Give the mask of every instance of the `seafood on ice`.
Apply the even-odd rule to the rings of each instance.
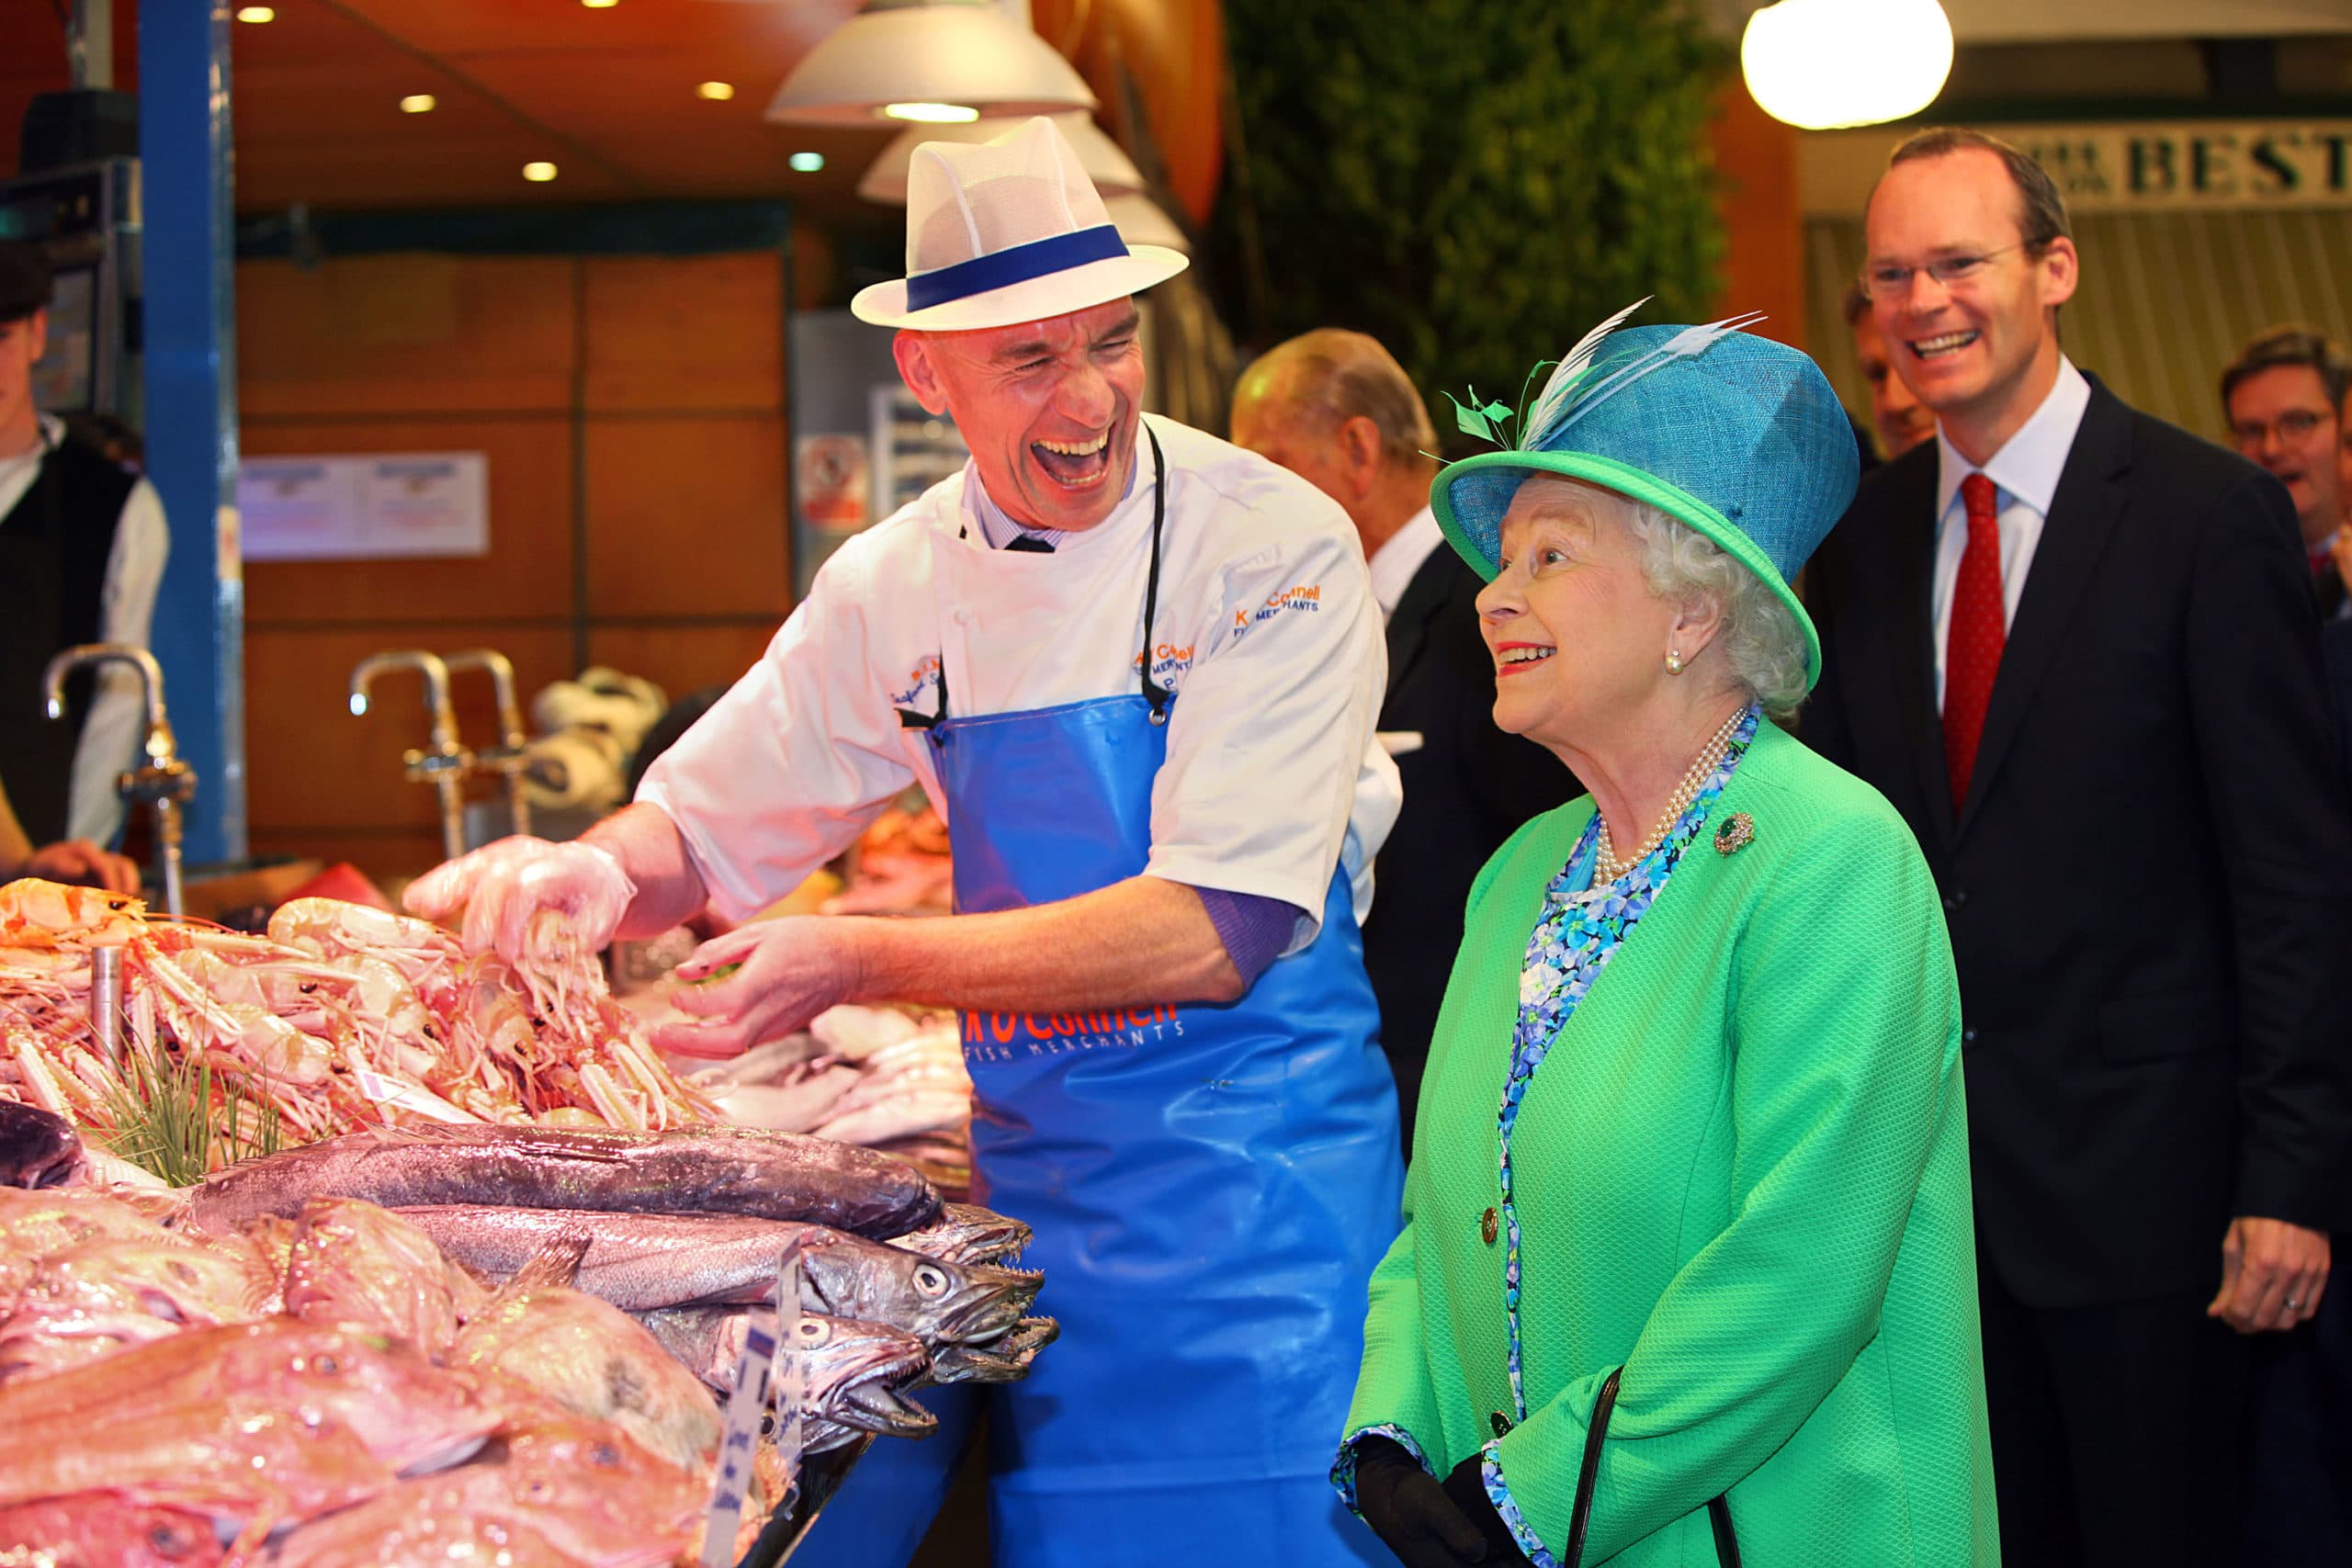
[[[935,1011],[914,1014],[897,1009],[842,1004],[813,1019],[807,1032],[755,1047],[738,1058],[697,1070],[686,1078],[729,1122],[870,1145],[935,1133],[961,1134],[970,1115],[972,1083],[967,1073],[956,1015]]]
[[[107,1054],[90,1018],[94,951],[113,947],[122,953],[125,1043],[147,1060],[201,1065],[220,1082],[218,1164],[255,1145],[250,1107],[266,1107],[284,1142],[301,1143],[363,1127],[444,1121],[659,1129],[714,1120],[709,1101],[677,1078],[649,1044],[641,1023],[610,997],[595,955],[551,930],[521,969],[464,949],[456,936],[427,921],[332,899],[299,898],[277,909],[263,938],[151,914],[134,898],[24,878],[0,886],[0,1099],[41,1108],[107,1140],[140,1093],[132,1075]],[[13,1137],[0,1126],[0,1161],[15,1160]]]
[[[627,1197],[650,1178],[678,1180],[677,1201],[710,1200],[712,1213],[544,1208],[509,1224],[486,1202],[394,1212],[349,1195],[216,1205],[199,1225],[207,1194],[112,1193],[85,1185],[0,1189],[0,1541],[67,1562],[266,1563],[300,1568],[472,1560],[492,1545],[511,1567],[656,1568],[690,1553],[713,1480],[723,1399],[743,1354],[745,1306],[666,1306],[632,1316],[590,1287],[659,1299],[648,1280],[671,1258],[679,1293],[709,1292],[715,1270],[746,1276],[720,1293],[763,1300],[740,1254],[763,1252],[771,1297],[783,1242],[800,1245],[804,1307],[786,1325],[804,1454],[839,1447],[864,1434],[922,1437],[936,1423],[907,1393],[925,1382],[1024,1373],[1052,1320],[1024,1317],[1039,1277],[998,1265],[1028,1236],[1017,1221],[938,1200],[861,1150],[831,1166],[803,1141],[720,1133],[605,1145],[600,1182],[525,1178],[529,1192]],[[745,1209],[803,1206],[850,1169],[883,1179],[906,1247]],[[244,1195],[277,1193],[336,1165],[331,1144],[257,1160]],[[439,1146],[459,1192],[515,1175],[460,1138]]]

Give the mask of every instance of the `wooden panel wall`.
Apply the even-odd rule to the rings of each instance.
[[[379,877],[413,875],[439,858],[434,792],[401,778],[400,753],[424,741],[426,718],[414,682],[386,682],[367,717],[349,715],[345,692],[353,664],[379,649],[495,647],[512,658],[525,695],[590,663],[606,663],[660,682],[673,694],[731,679],[755,659],[790,605],[782,267],[773,253],[690,258],[379,256],[331,261],[311,270],[276,261],[240,264],[238,343],[243,450],[254,456],[475,449],[489,455],[491,552],[481,558],[248,564],[246,672],[252,840],[255,852],[347,858]],[[487,681],[460,676],[458,721],[469,742],[486,742],[496,731]]]
[[[1798,187],[1799,131],[1766,114],[1753,100],[1737,72],[1730,72],[1717,96],[1716,113],[1709,127],[1710,146],[1721,178],[1717,203],[1726,239],[1723,295],[1716,316],[1761,310],[1767,317],[1752,330],[1802,349],[1808,349],[1803,209]]]

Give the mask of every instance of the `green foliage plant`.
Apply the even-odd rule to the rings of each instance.
[[[1534,360],[1558,356],[1597,321],[1647,294],[1640,322],[1702,321],[1716,300],[1724,244],[1706,129],[1728,54],[1677,0],[1227,0],[1238,135],[1215,241],[1228,305],[1239,305],[1246,337],[1259,349],[1316,326],[1353,326],[1388,345],[1437,411],[1441,391],[1471,386],[1512,398]],[[1449,443],[1461,440],[1441,411],[1437,425]]]

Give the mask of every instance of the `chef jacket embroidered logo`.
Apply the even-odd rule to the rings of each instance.
[[[1298,584],[1277,592],[1254,610],[1236,610],[1233,628],[1237,635],[1255,625],[1272,619],[1284,611],[1319,613],[1321,588],[1320,582]]]
[[[940,656],[935,654],[923,657],[910,673],[910,678],[912,683],[904,691],[891,693],[891,705],[901,707],[910,706],[928,685],[933,685],[938,682],[941,666]]]
[[[1151,1009],[1054,1014],[965,1011],[962,1040],[967,1062],[988,1063],[1112,1048],[1133,1049],[1185,1032],[1177,1007],[1161,1004]]]
[[[1190,645],[1180,646],[1163,641],[1152,648],[1152,661],[1149,674],[1155,682],[1170,688],[1193,664],[1194,648]],[[1131,668],[1140,669],[1145,661],[1140,652],[1131,662]]]

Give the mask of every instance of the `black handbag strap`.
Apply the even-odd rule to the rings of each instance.
[[[1559,1561],[1562,1568],[1579,1568],[1585,1548],[1603,1441],[1617,1397],[1623,1367],[1610,1372],[1596,1398],[1579,1472],[1568,1537]],[[1708,1510],[1720,1568],[1741,1568],[1742,1560],[1725,1497],[1721,1495],[1708,1502]]]

